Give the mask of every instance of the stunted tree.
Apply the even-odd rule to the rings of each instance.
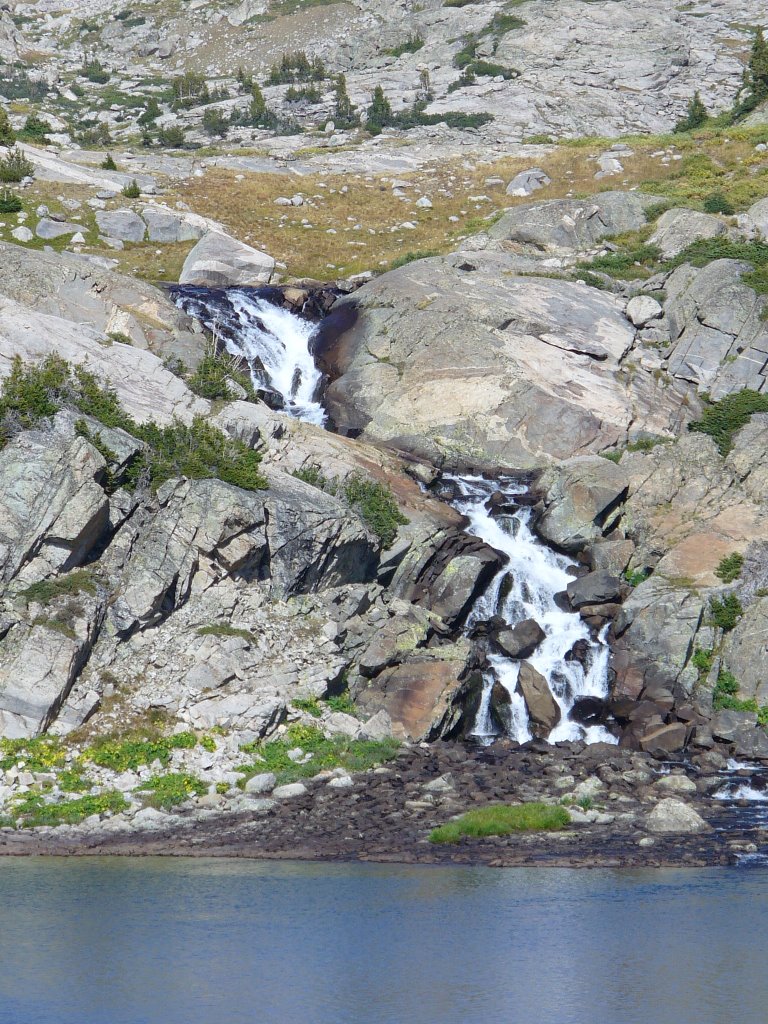
[[[392,125],[394,121],[394,116],[391,105],[384,93],[382,88],[379,84],[374,90],[372,97],[372,102],[367,111],[366,128],[372,135],[379,135],[383,128]]]
[[[696,91],[693,97],[689,102],[686,117],[680,120],[675,126],[674,131],[677,133],[695,130],[705,124],[709,117],[706,107],[700,97],[700,93]]]
[[[345,74],[339,74],[335,82],[335,93],[334,122],[338,128],[351,128],[360,125],[360,117],[348,94]]]
[[[16,135],[10,123],[7,112],[0,106],[0,147],[10,148],[14,146],[16,141]]]
[[[739,95],[740,99],[736,111],[738,117],[753,110],[761,103],[768,98],[768,47],[762,27],[756,27],[748,65],[744,72],[742,88]]]

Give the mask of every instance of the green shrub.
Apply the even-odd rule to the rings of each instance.
[[[344,490],[344,495],[347,501],[359,514],[367,526],[379,539],[384,549],[388,548],[394,540],[399,526],[409,524],[407,519],[400,511],[389,486],[352,475],[347,481]]]
[[[390,270],[397,269],[410,263],[420,260],[438,256],[439,252],[435,250],[423,250],[414,252],[409,251],[393,260],[390,264]]]
[[[368,109],[365,126],[367,131],[373,135],[379,135],[384,128],[393,125],[395,119],[390,102],[386,97],[381,86],[377,85],[374,90],[371,104]]]
[[[249,373],[242,368],[242,361],[232,356],[208,354],[202,360],[193,374],[186,381],[188,386],[195,394],[210,400],[222,399],[230,400],[237,397],[230,384],[234,382],[246,391],[246,401],[256,401],[257,397]]]
[[[646,568],[641,568],[643,569],[626,570],[624,574],[627,583],[634,588],[638,586],[649,578],[651,574],[650,570]]]
[[[722,192],[713,192],[704,198],[702,205],[704,212],[712,214],[718,214],[731,215],[735,212],[733,204],[730,201]]]
[[[196,631],[199,636],[215,636],[238,637],[252,643],[255,639],[254,634],[249,630],[242,628],[238,628],[226,623],[215,623],[210,625],[199,627]]]
[[[179,125],[168,125],[160,129],[158,133],[158,140],[161,146],[171,149],[184,148],[186,141],[185,131]]]
[[[710,602],[710,608],[713,624],[725,632],[733,630],[743,614],[743,608],[737,596],[731,593],[725,595],[722,599],[712,598]]]
[[[517,16],[501,12],[497,12],[494,16],[490,24],[490,29],[495,36],[499,37],[511,31],[519,29],[523,27],[527,24],[525,20]]]
[[[700,94],[697,90],[688,105],[686,116],[682,120],[678,121],[673,130],[676,133],[682,133],[694,130],[704,125],[709,118],[708,112],[700,96]]]
[[[247,490],[264,489],[268,483],[259,470],[260,455],[239,440],[230,438],[200,417],[195,417],[191,427],[177,422],[167,427],[160,427],[153,423],[139,424],[123,411],[114,390],[101,386],[93,375],[82,367],[71,367],[54,354],[36,366],[25,366],[18,357],[14,359],[11,372],[3,383],[0,398],[0,441],[5,443],[17,427],[29,428],[63,408],[70,408],[98,420],[106,427],[123,429],[147,445],[149,451],[136,458],[127,475],[127,484],[133,487],[144,474],[155,488],[170,478],[184,476],[193,479],[215,478]]]
[[[0,214],[10,214],[22,211],[23,205],[19,196],[7,189],[0,190]]]
[[[50,603],[58,598],[76,596],[84,592],[93,596],[96,592],[96,584],[92,573],[86,569],[78,569],[59,577],[38,582],[33,584],[20,593],[27,601],[45,605]]]
[[[0,182],[9,183],[21,182],[24,178],[33,176],[34,172],[34,166],[24,155],[22,151],[14,147],[8,151],[6,155],[0,159]]]
[[[81,70],[81,74],[90,81],[96,84],[106,84],[110,78],[110,73],[97,58],[93,57],[86,60]]]
[[[358,710],[348,691],[345,690],[343,693],[326,698],[325,702],[331,711],[346,714],[357,718]]]
[[[347,737],[326,738],[320,729],[315,727],[294,725],[289,727],[283,739],[245,745],[241,750],[247,754],[254,754],[257,759],[251,764],[245,765],[239,769],[246,777],[265,771],[274,771],[280,785],[316,775],[319,771],[336,767],[343,767],[350,771],[366,771],[396,757],[400,744],[394,739],[379,741],[352,740]],[[313,757],[304,764],[298,764],[288,757],[288,752],[298,746]]]
[[[735,434],[748,422],[755,412],[768,412],[768,394],[762,394],[749,389],[745,389],[729,395],[705,409],[700,420],[689,423],[689,430],[706,434],[713,438],[724,457],[731,451]]]
[[[193,749],[197,744],[197,738],[193,732],[182,732],[167,736],[148,738],[133,733],[119,738],[101,737],[89,748],[83,752],[82,759],[119,773],[129,770],[134,770],[158,760],[164,767],[169,763],[173,749]]]
[[[205,132],[211,136],[225,137],[230,126],[230,119],[224,111],[216,107],[209,107],[203,112],[202,122],[202,126]]]
[[[414,32],[406,39],[399,44],[392,48],[385,50],[384,53],[388,55],[396,58],[408,53],[414,53],[421,49],[424,45],[424,40],[422,36]]]
[[[202,796],[207,790],[207,786],[199,779],[188,773],[170,773],[163,775],[155,775],[141,785],[138,789],[150,794],[147,802],[153,807],[167,809],[183,803],[194,796]]]
[[[714,572],[723,582],[728,584],[733,582],[740,577],[744,562],[744,556],[737,552],[735,552],[730,555],[723,558]]]
[[[130,183],[125,185],[121,191],[124,197],[135,199],[141,197],[141,189],[135,177]]]
[[[27,118],[23,127],[18,136],[24,140],[33,143],[48,143],[47,135],[52,131],[52,126],[46,121],[40,118],[35,114],[31,114]]]
[[[46,803],[40,794],[28,793],[12,805],[13,814],[20,819],[21,827],[28,828],[42,826],[56,826],[62,824],[76,824],[95,814],[118,813],[126,809],[129,805],[121,792],[110,791],[99,795],[90,795],[59,803]]]
[[[59,737],[46,735],[35,738],[0,739],[0,770],[5,771],[16,765],[23,766],[32,773],[47,772],[63,766],[66,759],[66,755]]]
[[[315,718],[321,717],[322,711],[322,707],[317,696],[310,696],[310,697],[294,699],[291,703],[292,707],[309,715]]]
[[[302,82],[318,82],[324,80],[328,73],[324,63],[319,57],[310,59],[304,51],[298,51],[283,54],[280,63],[273,66],[270,72],[268,81],[269,85],[288,84],[294,84]]]
[[[0,147],[9,148],[14,147],[16,140],[16,135],[12,127],[7,113],[4,108],[0,107]],[[5,88],[5,78],[3,81],[3,92]]]
[[[550,805],[533,802],[519,805],[492,805],[470,811],[460,817],[432,831],[429,838],[432,843],[438,844],[458,842],[464,836],[478,838],[532,831],[559,831],[567,827],[570,822],[570,816],[566,808],[560,805]]]
[[[305,101],[309,103],[319,103],[322,99],[322,93],[316,85],[307,85],[298,87],[291,85],[286,92],[284,100],[289,103],[295,103]]]
[[[707,650],[697,647],[691,659],[691,663],[698,671],[700,679],[707,676],[711,670],[714,659],[714,650],[710,649]]]
[[[111,154],[107,154],[107,155],[100,165],[102,169],[113,171],[117,171],[117,165],[113,158]]]

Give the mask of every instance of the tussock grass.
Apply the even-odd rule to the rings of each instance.
[[[430,835],[430,842],[437,844],[458,842],[464,836],[476,838],[504,835],[520,832],[537,831],[558,831],[567,827],[570,821],[570,816],[566,808],[561,806],[533,802],[519,805],[492,805],[467,812],[459,818],[435,829]]]

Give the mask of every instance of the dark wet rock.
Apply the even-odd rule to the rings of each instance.
[[[493,643],[506,656],[515,659],[524,659],[533,654],[546,635],[544,631],[534,619],[527,619],[512,627],[500,630],[493,635]]]
[[[559,707],[553,697],[545,678],[527,662],[523,662],[521,666],[518,681],[518,689],[522,695],[531,721],[531,729],[535,736],[546,737],[560,720],[561,714]]]
[[[597,570],[571,582],[566,588],[571,606],[575,611],[587,606],[613,604],[620,600],[623,591],[622,582],[619,578],[612,575],[606,570]]]

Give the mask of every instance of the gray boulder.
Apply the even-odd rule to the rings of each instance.
[[[503,629],[494,635],[493,640],[496,646],[508,657],[523,659],[530,657],[545,637],[546,633],[534,619],[527,619],[510,628]]]
[[[547,471],[539,483],[545,493],[545,511],[536,525],[537,532],[547,541],[566,551],[576,552],[600,537],[609,528],[621,502],[626,495],[629,481],[625,470],[608,460],[592,455],[570,459]]]
[[[142,209],[142,217],[147,227],[148,241],[162,243],[176,243],[200,239],[206,230],[205,225],[193,223],[191,220],[162,207],[149,206]]]
[[[276,264],[272,257],[230,237],[220,232],[211,231],[205,234],[189,254],[185,262],[179,279],[181,284],[215,287],[225,287],[241,285],[262,285],[270,282]]]
[[[695,242],[722,236],[727,233],[727,227],[723,221],[713,215],[682,208],[666,211],[659,219],[655,229],[649,240],[649,244],[657,246],[660,250],[663,258],[670,259],[678,254]]]
[[[639,328],[644,327],[652,321],[660,318],[663,314],[663,310],[660,304],[653,298],[647,295],[639,295],[633,297],[628,303],[626,311],[627,316],[634,325]]]
[[[646,826],[648,831],[661,834],[697,834],[707,831],[711,828],[695,809],[679,800],[672,798],[666,798],[659,801],[646,820]]]
[[[525,197],[542,188],[550,184],[551,180],[547,174],[541,168],[532,168],[532,169],[518,173],[507,186],[506,191],[507,195],[518,197]]]
[[[599,570],[573,580],[567,586],[567,593],[571,607],[576,610],[589,605],[598,605],[620,600],[622,595],[622,583],[620,579],[605,570]]]
[[[140,242],[144,240],[147,226],[140,216],[130,209],[120,209],[109,211],[96,211],[96,218],[97,224],[102,235],[117,239],[126,242]]]
[[[517,242],[539,250],[556,251],[584,251],[592,248],[603,239],[626,232],[638,230],[646,224],[645,209],[653,200],[638,193],[605,192],[585,200],[565,199],[518,207],[504,214],[497,223],[487,230],[489,239],[501,242]]]
[[[522,662],[520,669],[517,687],[524,699],[531,723],[531,730],[535,736],[546,738],[559,722],[561,717],[561,711],[552,694],[545,678],[527,662]]]
[[[71,223],[55,221],[48,218],[43,218],[36,223],[35,234],[40,238],[46,240],[50,240],[69,235],[74,235],[82,230],[82,225]]]

